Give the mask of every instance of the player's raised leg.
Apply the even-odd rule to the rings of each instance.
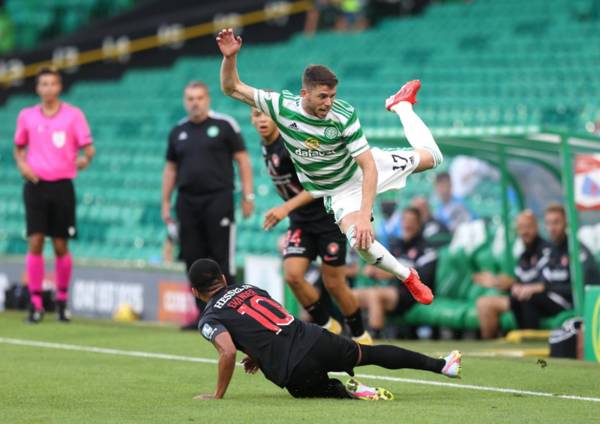
[[[354,212],[341,219],[340,226],[342,230],[346,234],[351,247],[368,263],[390,273],[403,282],[412,295],[419,303],[426,304],[430,304],[433,300],[433,294],[430,288],[421,281],[419,276],[415,269],[409,268],[402,264],[380,243],[376,240],[373,240],[368,248],[364,249],[357,245],[357,241],[355,235],[355,220],[358,213]]]
[[[419,172],[439,166],[443,161],[443,156],[430,130],[417,114],[413,111],[413,106],[416,102],[416,96],[422,84],[418,79],[405,83],[397,93],[385,100],[386,109],[395,113],[399,116],[403,126],[405,135],[409,143],[420,154],[420,163],[414,172]]]
[[[403,124],[407,140],[419,155],[418,162],[413,172],[418,172],[433,168],[442,163],[443,157],[429,129],[413,110],[413,106],[416,102],[416,96],[421,86],[420,81],[415,80],[407,83],[394,95],[386,100],[386,108],[398,114]],[[393,274],[402,281],[417,301],[428,305],[433,299],[433,295],[429,287],[422,283],[418,274],[414,269],[410,269],[398,262],[379,242],[374,241],[368,249],[357,248],[358,254],[369,263]],[[343,230],[347,235],[351,245],[356,248],[355,230],[356,214],[350,214],[343,218],[340,224]],[[403,178],[402,172],[408,163],[408,159],[398,155],[398,159],[402,159],[403,163],[399,163],[393,169],[399,173],[394,174],[394,178]],[[403,186],[406,182],[402,181],[396,188]],[[384,190],[395,187],[391,185],[383,189]],[[384,174],[378,170],[380,177]]]

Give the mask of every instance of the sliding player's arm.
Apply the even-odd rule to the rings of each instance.
[[[291,198],[281,205],[271,209],[266,212],[263,226],[264,230],[268,230],[274,227],[294,210],[312,202],[316,199],[307,191],[303,190],[295,196]]]
[[[220,50],[223,55],[223,59],[220,72],[221,84],[221,88],[224,94],[256,108],[254,97],[255,89],[247,85],[240,80],[237,68],[237,54],[241,48],[242,40],[240,36],[235,36],[232,29],[224,29],[219,32],[216,39]]]
[[[230,335],[226,330],[217,334],[214,338],[213,343],[219,354],[218,369],[218,377],[216,390],[214,394],[202,395],[196,396],[194,399],[206,400],[223,398],[234,373],[236,358],[236,348]]]

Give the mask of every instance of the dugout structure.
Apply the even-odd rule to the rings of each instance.
[[[501,210],[505,244],[504,255],[504,271],[510,271],[514,261],[511,248],[514,238],[510,217],[509,187],[513,187],[516,193],[518,210],[524,209],[526,204],[523,186],[526,182],[520,180],[512,173],[508,166],[511,160],[525,161],[534,166],[543,168],[560,183],[568,222],[568,236],[574,305],[576,315],[582,317],[585,297],[583,275],[580,261],[572,259],[579,257],[580,249],[576,239],[579,227],[579,218],[575,203],[574,180],[574,159],[576,154],[600,154],[600,138],[591,136],[557,131],[530,132],[528,128],[490,128],[481,129],[460,129],[435,132],[436,140],[444,154],[449,156],[462,155],[473,156],[486,161],[497,167],[501,175],[500,182],[502,195]],[[396,129],[373,130],[368,138],[373,145],[389,145],[391,140],[397,140],[403,133]]]

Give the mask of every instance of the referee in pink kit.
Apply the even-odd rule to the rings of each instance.
[[[61,76],[55,69],[43,68],[37,73],[36,90],[41,99],[41,104],[23,109],[18,116],[15,137],[14,155],[18,169],[26,181],[23,193],[25,205],[28,242],[28,252],[25,260],[31,302],[28,321],[36,324],[43,318],[42,287],[44,276],[44,266],[43,249],[45,236],[51,237],[56,258],[56,301],[59,321],[68,322],[69,318],[66,308],[72,269],[72,258],[68,248],[68,238],[76,236],[75,194],[72,179],[76,177],[78,170],[85,169],[90,163],[95,153],[88,124],[81,110],[60,100],[59,96],[62,88]],[[83,149],[83,157],[77,154]]]

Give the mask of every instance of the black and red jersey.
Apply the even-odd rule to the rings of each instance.
[[[303,188],[299,180],[289,153],[285,148],[283,140],[281,136],[273,142],[268,144],[263,141],[262,148],[263,158],[269,174],[281,198],[285,200],[288,200],[301,192]],[[324,206],[323,199],[320,198],[302,207],[295,210],[289,214],[290,220],[299,224],[310,223],[319,227],[318,231],[329,231],[336,226],[333,215],[328,213]]]
[[[229,332],[236,348],[251,357],[259,367],[267,379],[281,387],[285,387],[295,367],[306,355],[324,330],[316,325],[302,322],[294,317],[265,291],[249,284],[236,284],[224,288],[215,294],[206,305],[198,327],[202,335],[213,343],[217,335],[225,331]]]

